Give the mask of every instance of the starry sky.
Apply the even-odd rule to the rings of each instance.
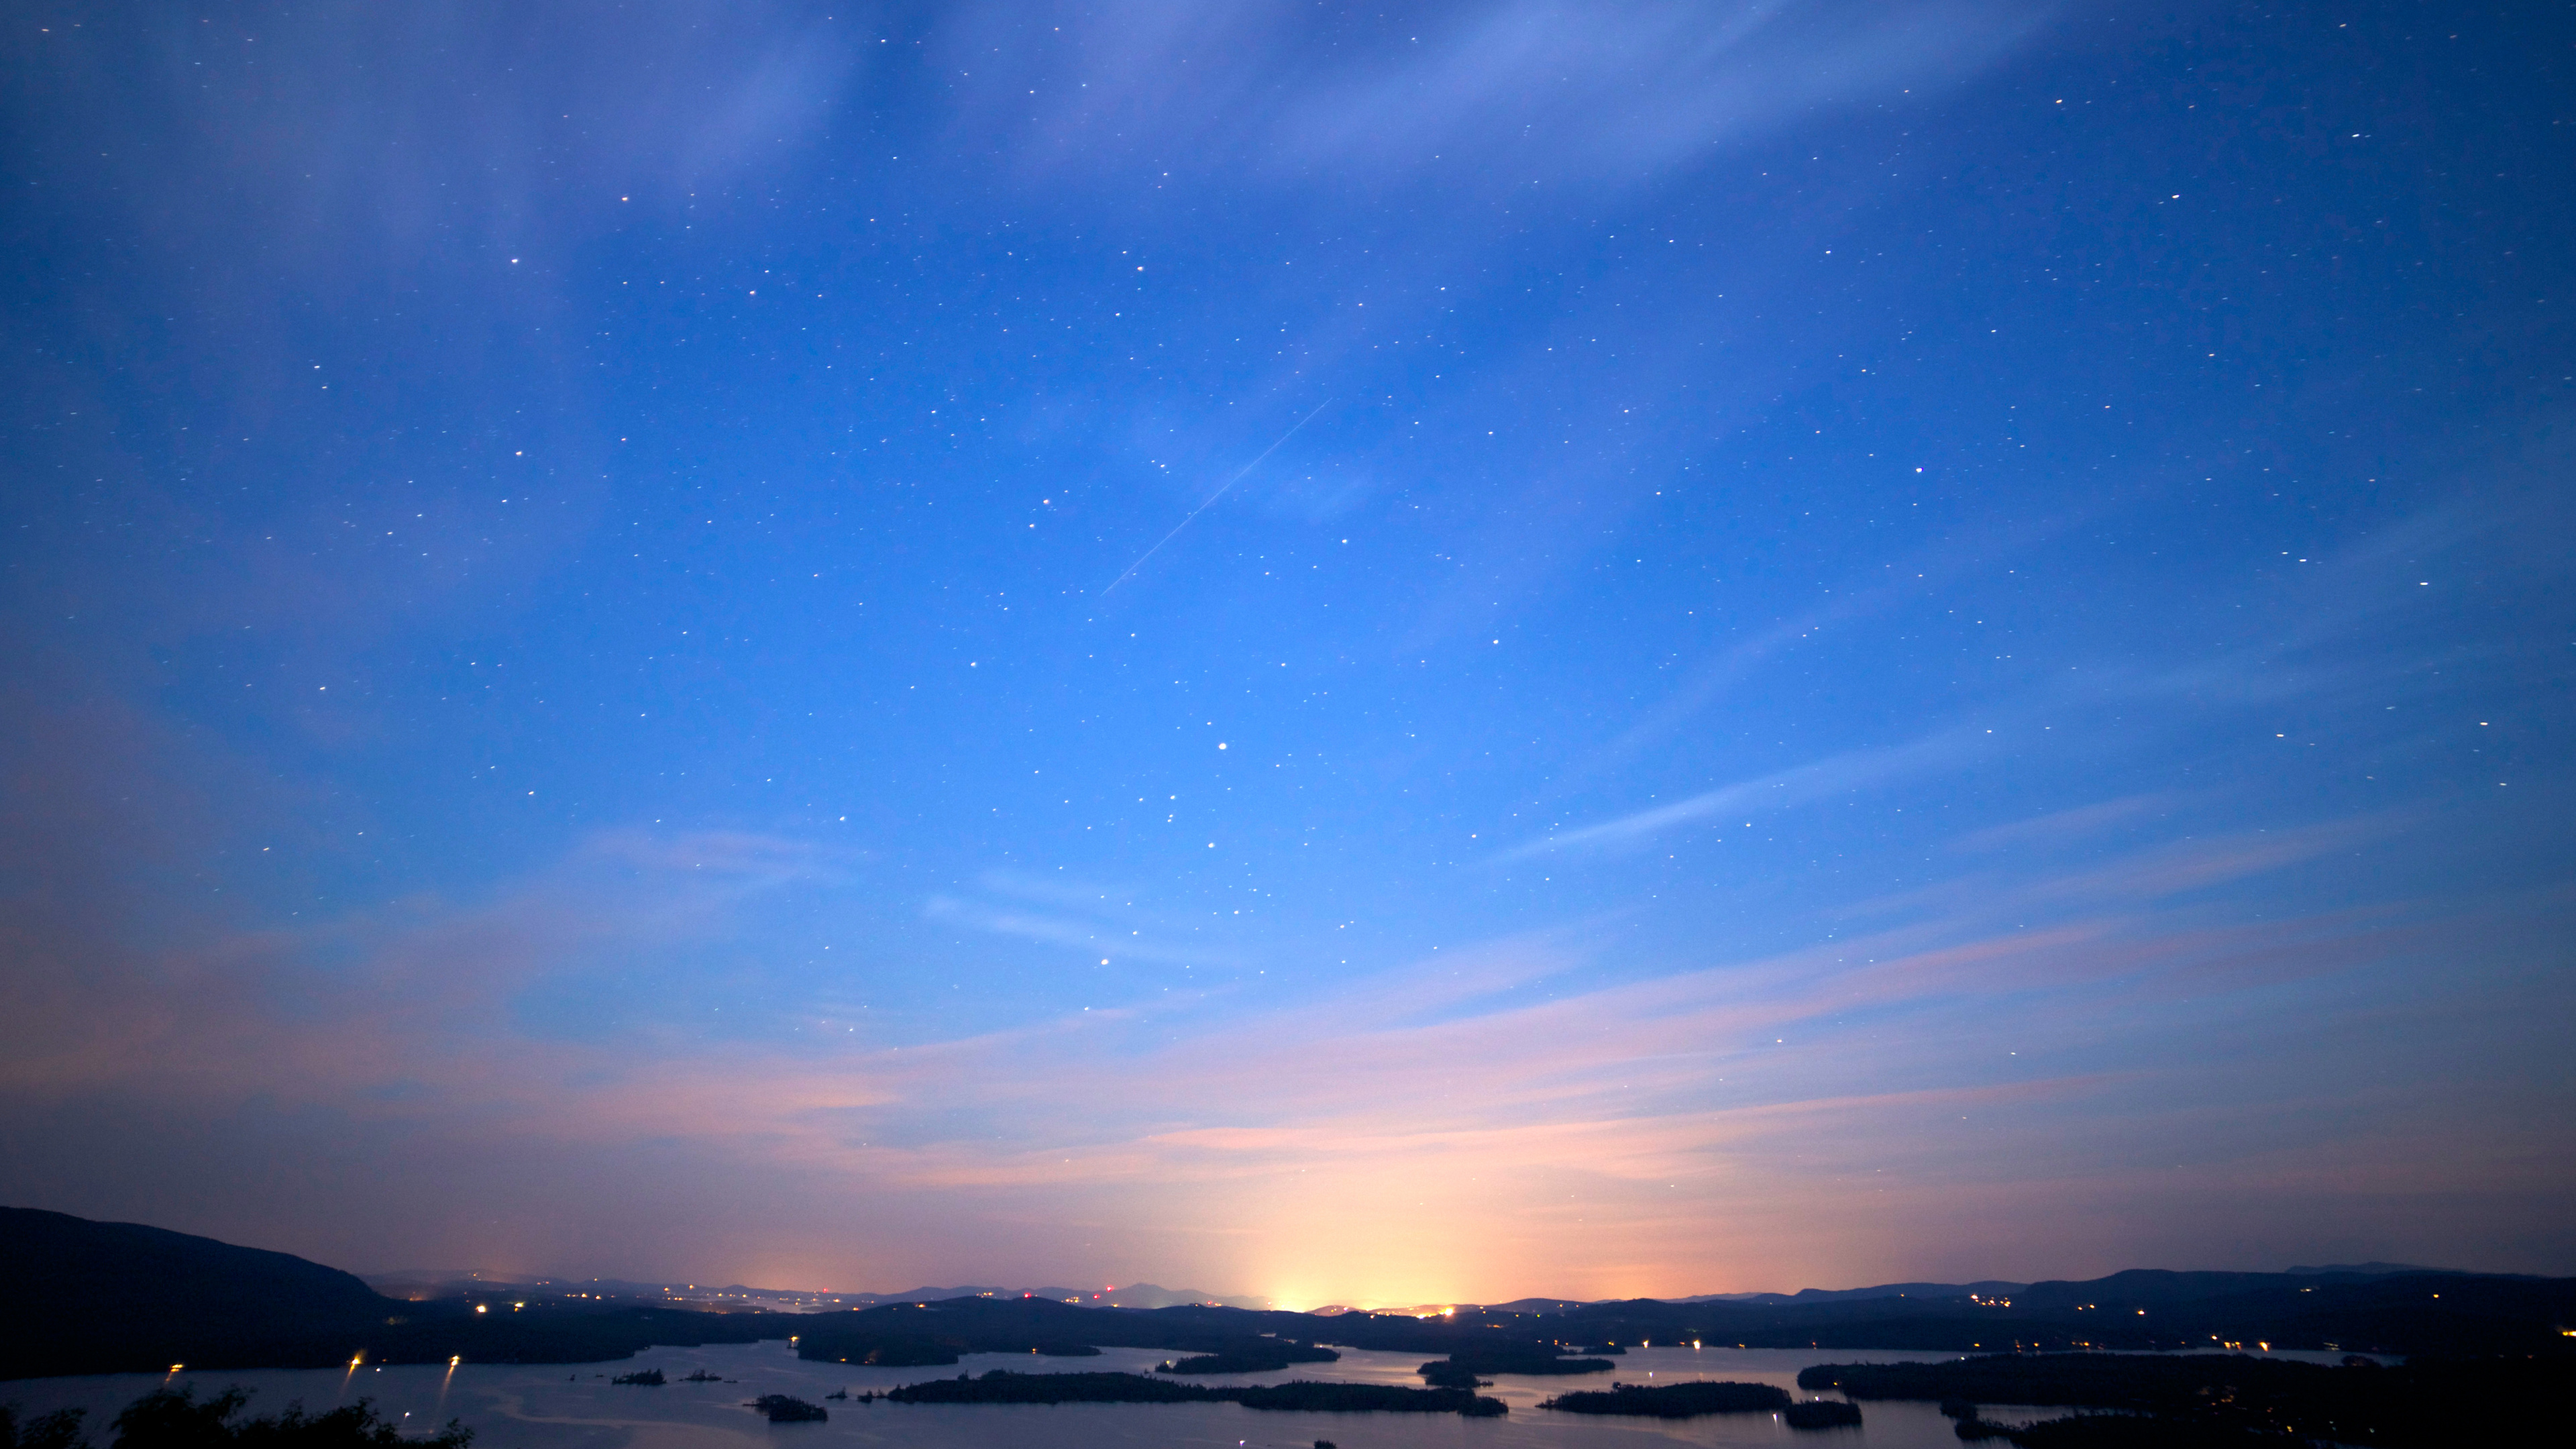
[[[2563,5],[2136,6],[1992,0],[1339,3],[36,3],[0,35],[0,610],[0,1198],[285,1249],[358,1270],[454,1267],[833,1288],[1154,1281],[1304,1305],[1680,1293],[2375,1260],[2576,1273],[2570,739],[2575,14]]]

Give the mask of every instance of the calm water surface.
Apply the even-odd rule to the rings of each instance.
[[[614,1364],[534,1366],[466,1365],[196,1374],[95,1376],[0,1383],[0,1398],[31,1414],[84,1407],[94,1442],[107,1443],[110,1422],[123,1405],[166,1382],[195,1384],[202,1396],[235,1384],[252,1391],[249,1413],[274,1414],[298,1399],[311,1411],[368,1398],[409,1433],[426,1435],[452,1416],[476,1430],[476,1449],[846,1449],[879,1445],[942,1449],[1035,1445],[1088,1449],[1147,1445],[1306,1449],[1321,1438],[1347,1449],[1655,1449],[1659,1446],[1809,1446],[1826,1449],[1957,1449],[1952,1427],[1929,1403],[1866,1403],[1862,1428],[1825,1431],[1793,1431],[1768,1414],[1725,1415],[1678,1421],[1608,1419],[1543,1412],[1536,1403],[1562,1390],[1707,1379],[1771,1383],[1796,1393],[1796,1372],[1817,1362],[1933,1361],[1953,1356],[1937,1352],[1633,1348],[1609,1374],[1541,1379],[1501,1374],[1487,1391],[1511,1407],[1506,1419],[1470,1420],[1447,1414],[1284,1414],[1228,1405],[919,1406],[831,1402],[829,1423],[773,1426],[744,1403],[763,1393],[788,1393],[817,1403],[837,1388],[857,1393],[999,1367],[1025,1371],[1151,1371],[1169,1352],[1106,1348],[1097,1359],[1047,1359],[1021,1355],[973,1355],[951,1368],[878,1369],[802,1362],[784,1342],[687,1348],[655,1348]],[[1190,1382],[1245,1385],[1308,1378],[1421,1386],[1414,1371],[1426,1355],[1343,1351],[1340,1362],[1266,1374],[1193,1377]],[[612,1387],[609,1375],[659,1367],[673,1381],[662,1388]],[[2021,1419],[2061,1412],[1998,1407],[1989,1417]],[[699,1369],[721,1375],[724,1383],[678,1382]],[[2274,1356],[2332,1360],[2334,1355],[2283,1354]]]

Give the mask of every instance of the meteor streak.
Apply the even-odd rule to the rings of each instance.
[[[1268,448],[1236,473],[1198,505],[1172,530],[1145,551],[1102,591],[1103,598],[1134,574],[1141,565],[1192,521],[1264,461],[1298,431],[1329,405],[1332,399],[1328,399],[1295,424]]]

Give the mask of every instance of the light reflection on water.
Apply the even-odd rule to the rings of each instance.
[[[831,1401],[829,1423],[774,1426],[743,1405],[760,1394],[784,1393],[818,1402],[837,1388],[859,1393],[999,1367],[1023,1371],[1149,1371],[1173,1354],[1164,1350],[1104,1349],[1097,1359],[974,1354],[951,1368],[878,1368],[802,1362],[783,1341],[647,1350],[628,1361],[582,1365],[422,1365],[179,1375],[205,1396],[236,1384],[253,1391],[248,1413],[272,1415],[298,1399],[315,1412],[365,1396],[409,1434],[426,1435],[452,1416],[476,1430],[476,1449],[845,1449],[896,1444],[911,1449],[989,1449],[1032,1444],[1084,1449],[1137,1445],[1307,1449],[1320,1438],[1354,1449],[1653,1449],[1669,1444],[1725,1448],[1797,1444],[1829,1449],[1957,1449],[1952,1427],[1929,1403],[1869,1402],[1858,1430],[1795,1431],[1765,1413],[1659,1421],[1572,1416],[1536,1409],[1540,1400],[1570,1389],[1711,1379],[1771,1383],[1794,1392],[1799,1369],[1820,1362],[1933,1361],[1949,1353],[1851,1350],[1631,1349],[1611,1373],[1552,1379],[1499,1374],[1487,1393],[1510,1405],[1506,1419],[1470,1420],[1447,1414],[1295,1414],[1251,1411],[1232,1405],[917,1406]],[[85,1407],[91,1440],[104,1447],[116,1412],[167,1379],[146,1374],[0,1382],[0,1400],[31,1414]],[[1266,1374],[1193,1376],[1189,1382],[1244,1385],[1308,1378],[1421,1386],[1414,1371],[1427,1355],[1343,1350],[1341,1361]],[[661,1388],[611,1386],[610,1375],[659,1367],[672,1382]],[[1989,1417],[2024,1420],[2064,1411],[1995,1407]],[[702,1369],[731,1382],[691,1384],[679,1380]],[[2333,1362],[2339,1355],[2277,1353],[2273,1357]]]

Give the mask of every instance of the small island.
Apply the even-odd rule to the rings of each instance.
[[[1789,1392],[1768,1384],[1721,1381],[1694,1381],[1655,1386],[1614,1383],[1609,1390],[1574,1391],[1543,1401],[1538,1407],[1562,1412],[1597,1415],[1622,1415],[1674,1419],[1716,1414],[1782,1411],[1794,1403]]]
[[[771,1423],[823,1422],[828,1420],[828,1411],[818,1405],[784,1394],[761,1395],[752,1406],[763,1412]]]
[[[664,1386],[667,1382],[664,1374],[658,1367],[634,1372],[613,1377],[610,1381],[613,1385],[652,1386]]]
[[[1859,1426],[1864,1419],[1857,1405],[1845,1401],[1820,1399],[1789,1404],[1780,1411],[1782,1420],[1792,1428],[1815,1429]]]

